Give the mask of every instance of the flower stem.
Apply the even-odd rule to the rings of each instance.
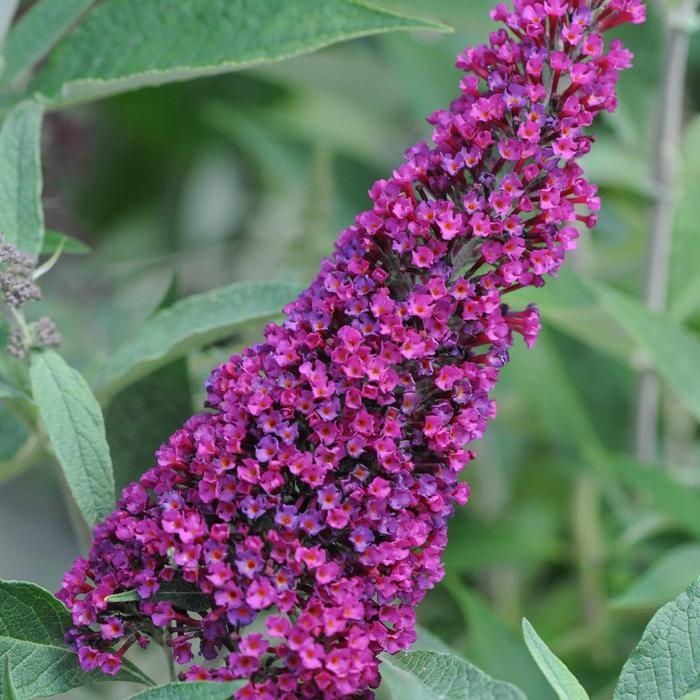
[[[162,646],[167,662],[170,680],[174,682],[178,680],[175,667],[172,648],[170,647],[168,643],[170,636],[167,630],[164,629],[162,639]]]
[[[644,294],[644,301],[649,310],[664,312],[667,303],[669,271],[675,202],[676,163],[682,128],[684,92],[690,38],[689,33],[690,21],[696,8],[697,0],[683,0],[678,9],[666,9],[666,49],[664,67],[661,83],[660,111],[654,141],[656,145],[652,157],[652,170],[654,175],[653,200],[651,211]],[[635,454],[641,462],[652,462],[658,458],[658,431],[660,399],[660,384],[654,372],[649,369],[642,374],[637,401],[635,428]]]

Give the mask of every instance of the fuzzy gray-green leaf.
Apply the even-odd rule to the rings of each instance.
[[[0,664],[9,664],[17,698],[21,700],[32,700],[36,697],[60,693],[85,684],[101,681],[118,680],[150,684],[151,680],[128,661],[117,676],[111,677],[98,672],[86,673],[79,668],[77,656],[65,643],[64,636],[71,627],[70,614],[63,604],[48,591],[32,583],[11,581],[0,581]],[[4,700],[12,698],[4,689],[0,696]]]
[[[43,212],[41,202],[42,179],[40,151],[40,138],[43,109],[40,104],[33,100],[26,100],[13,108],[6,116],[0,129],[0,230],[7,241],[23,252],[34,255],[38,254],[42,246],[43,230]]]
[[[396,700],[469,700],[476,697],[480,700],[525,700],[525,695],[516,687],[508,683],[496,681],[471,664],[451,654],[432,651],[408,651],[391,655],[383,654],[380,670],[385,685]]]
[[[295,285],[279,282],[275,283],[241,282],[207,292],[190,296],[157,313],[145,323],[134,338],[120,346],[99,372],[95,382],[101,395],[110,396],[153,371],[192,350],[223,339],[230,335],[235,326],[243,322],[272,315],[281,312],[283,306],[294,298],[299,290]]]
[[[438,23],[406,17],[372,7],[356,0],[228,0],[113,0],[97,7],[50,55],[45,66],[30,85],[30,91],[42,93],[52,107],[76,103],[142,87],[228,72],[313,51],[343,40],[395,30],[426,29],[442,31],[449,29]]]
[[[2,698],[5,700],[18,700],[18,697],[11,671],[11,665],[9,656],[5,654],[2,682],[0,689],[2,693]]]
[[[666,700],[683,697],[700,687],[700,593],[700,578],[697,578],[684,593],[658,610],[648,625],[641,640],[624,666],[614,696],[614,700]]]
[[[91,528],[113,509],[115,498],[113,473],[109,450],[105,435],[104,421],[101,409],[82,375],[70,366],[55,351],[44,351],[33,355],[30,373],[33,393],[44,427],[57,459],[62,468],[71,491],[86,521]]]
[[[130,696],[128,700],[228,700],[236,690],[244,684],[240,681],[232,682],[223,682],[201,681],[197,682],[175,682],[146,689],[134,695]]]
[[[41,59],[92,4],[94,0],[42,0],[31,7],[12,28],[3,47],[3,56],[5,60],[5,69],[1,78],[3,84],[10,85],[26,74],[35,62]]]

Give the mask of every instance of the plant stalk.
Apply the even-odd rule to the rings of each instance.
[[[661,106],[656,127],[654,142],[655,146],[652,156],[653,190],[644,292],[644,302],[650,310],[661,312],[666,310],[675,201],[676,173],[683,118],[684,90],[687,68],[691,23],[698,0],[683,0],[679,8],[666,8],[666,49],[659,102]],[[659,458],[658,433],[661,385],[652,369],[646,369],[640,378],[635,419],[635,455],[640,462],[653,462]]]

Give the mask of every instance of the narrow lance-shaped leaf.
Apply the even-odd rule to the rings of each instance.
[[[395,700],[470,700],[475,697],[481,700],[525,700],[525,695],[517,688],[511,684],[494,680],[473,665],[453,655],[434,651],[412,651],[383,656],[380,671],[384,683]]]
[[[498,679],[509,681],[522,688],[528,696],[540,700],[547,700],[556,697],[530,656],[524,643],[483,601],[464,587],[456,577],[446,576],[445,584],[463,614],[469,630],[471,641],[469,655],[485,672]]]
[[[695,579],[700,572],[700,544],[691,543],[676,547],[664,553],[645,571],[620,595],[612,600],[612,605],[618,609],[655,608],[678,595]]]
[[[156,592],[151,595],[149,599],[154,602],[168,601],[175,607],[188,611],[201,612],[211,608],[212,603],[209,595],[203,592],[193,584],[188,583],[179,578],[169,582],[164,582]],[[108,596],[106,600],[109,604],[129,603],[142,600],[136,589],[132,589]]]
[[[637,489],[650,501],[654,508],[664,515],[672,522],[695,536],[700,538],[700,495],[693,489],[674,480],[670,473],[658,465],[641,465],[625,454],[606,454],[598,465],[617,480]]]
[[[240,688],[244,683],[240,681],[234,682],[222,682],[201,681],[197,682],[176,682],[146,689],[128,698],[128,700],[228,700],[236,690]]]
[[[227,72],[312,51],[343,40],[394,30],[425,29],[444,31],[447,27],[433,22],[405,17],[369,6],[354,0],[228,0],[114,0],[97,7],[50,55],[45,66],[30,85],[31,91],[43,94],[51,106],[71,104],[143,87]]]
[[[619,324],[649,356],[654,368],[668,384],[678,398],[693,415],[696,419],[700,420],[700,374],[697,370],[697,365],[700,354],[700,340],[689,331],[685,329],[668,317],[651,311],[634,299],[612,289],[598,284],[590,283],[591,287],[595,292],[603,305]]]
[[[48,591],[32,583],[8,581],[0,581],[0,663],[9,665],[18,700],[32,700],[37,697],[60,693],[85,684],[99,681],[120,680],[150,684],[151,680],[128,661],[117,676],[110,677],[98,671],[87,673],[79,668],[77,655],[66,644],[64,637],[72,625],[69,613],[65,606]],[[3,690],[3,700],[10,697]]]
[[[234,327],[242,322],[275,314],[299,292],[298,287],[287,283],[240,282],[229,286],[188,297],[157,313],[146,322],[134,338],[121,346],[97,375],[95,383],[101,396],[108,397],[162,366],[194,349],[225,338],[230,335]]]
[[[43,243],[40,253],[43,255],[50,255],[54,253],[63,245],[63,253],[69,254],[82,255],[88,254],[91,250],[89,246],[81,241],[65,234],[48,229],[45,231]]]
[[[36,255],[41,250],[43,235],[43,212],[41,204],[42,179],[40,153],[40,141],[42,117],[42,106],[34,100],[27,100],[17,105],[7,114],[0,129],[0,231],[9,242],[25,253]]]
[[[700,688],[700,581],[698,577],[683,594],[657,611],[647,627],[640,642],[624,666],[614,696],[614,700],[666,700],[672,698],[680,698]]]
[[[153,465],[155,449],[161,444],[164,434],[170,434],[182,425],[192,413],[192,400],[187,358],[182,357],[160,368],[126,388],[111,399],[105,411],[106,432],[112,458],[116,488],[119,493],[127,483],[137,480],[146,469]],[[177,281],[174,279],[155,313],[171,306],[177,299]],[[138,421],[134,421],[135,414],[141,417]]]
[[[71,367],[56,353],[51,350],[33,354],[30,373],[33,393],[45,429],[58,461],[62,468],[71,491],[86,521],[91,528],[113,509],[115,499],[112,467],[101,409],[82,375]]]
[[[549,648],[539,636],[528,620],[523,619],[522,624],[524,639],[530,653],[544,675],[561,700],[589,700],[589,696],[573,674],[569,670],[566,666]]]
[[[5,69],[0,80],[4,85],[11,85],[28,72],[32,65],[46,55],[55,44],[93,3],[95,0],[41,0],[29,9],[16,24],[9,33],[3,48],[3,56],[5,60]]]
[[[607,312],[584,278],[570,268],[563,267],[556,277],[538,291],[537,306],[543,319],[558,330],[593,348],[627,364],[631,361],[635,347],[629,336]],[[533,300],[528,289],[514,292],[512,304],[525,306]]]

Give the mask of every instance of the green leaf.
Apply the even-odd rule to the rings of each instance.
[[[11,665],[9,655],[5,655],[4,664],[3,682],[1,687],[2,691],[1,697],[5,700],[18,700],[18,697],[11,671]]]
[[[112,457],[116,486],[118,493],[126,484],[138,479],[145,470],[154,464],[156,448],[161,444],[164,435],[169,435],[182,425],[192,412],[192,396],[187,358],[182,357],[164,366],[121,391],[110,401],[105,413],[106,433]],[[157,312],[172,305],[177,300],[177,282],[174,278]],[[140,416],[139,421],[134,421],[134,416]]]
[[[520,352],[518,369],[508,375],[506,380],[513,383],[521,395],[527,396],[530,409],[538,417],[543,430],[547,431],[547,438],[562,450],[579,459],[582,455],[592,459],[602,451],[602,443],[586,406],[570,375],[568,367],[553,341],[550,333],[545,328],[540,335],[536,348],[530,353],[515,348],[514,352]]]
[[[130,384],[195,349],[228,337],[236,326],[242,322],[273,315],[279,312],[299,291],[296,286],[286,283],[243,282],[188,297],[157,313],[144,325],[133,339],[123,344],[99,371],[95,383],[101,396],[109,397]]]
[[[449,646],[441,639],[421,625],[416,625],[416,631],[417,637],[416,642],[411,646],[411,651],[434,651],[449,654],[453,653]]]
[[[666,552],[632,583],[626,591],[612,601],[614,607],[620,609],[655,608],[664,602],[677,596],[700,574],[700,544],[686,544],[674,548]]]
[[[43,244],[40,253],[42,255],[51,255],[57,251],[63,240],[63,253],[80,255],[84,255],[91,252],[91,248],[81,241],[60,232],[45,229]]]
[[[656,612],[645,631],[641,640],[624,666],[614,694],[614,700],[665,700],[682,697],[689,692],[697,690],[700,686],[700,577],[689,586],[688,590]]]
[[[566,666],[549,648],[539,636],[527,619],[523,618],[522,625],[525,642],[530,653],[544,675],[561,700],[589,700],[589,696],[575,677]]]
[[[549,700],[556,697],[531,657],[523,641],[497,616],[488,607],[480,598],[465,589],[456,577],[448,575],[445,579],[444,584],[461,610],[469,629],[471,642],[469,655],[480,668],[495,678],[513,683],[524,690],[527,696],[541,700]]]
[[[685,129],[682,146],[679,153],[682,158],[682,172],[677,180],[678,196],[675,212],[670,263],[669,292],[670,311],[675,319],[682,320],[697,312],[700,307],[700,248],[697,244],[697,214],[700,195],[700,117],[695,116]]]
[[[560,331],[593,348],[627,364],[631,361],[634,349],[634,344],[601,304],[597,296],[581,277],[570,268],[564,266],[555,279],[548,280],[546,285],[537,291],[537,306],[543,319]],[[526,305],[533,300],[531,289],[524,289],[513,294],[513,305]]]
[[[0,6],[0,46],[1,46],[6,35],[7,31],[11,24],[19,3],[19,0],[5,0]],[[0,71],[3,67],[3,59],[0,55]]]
[[[36,62],[40,60],[92,4],[95,0],[43,0],[31,7],[13,27],[9,33],[3,48],[3,56],[5,60],[5,68],[1,82],[6,85],[13,84],[24,76]]]
[[[40,140],[43,111],[41,105],[32,99],[17,104],[7,115],[0,130],[0,219],[0,229],[7,241],[26,253],[37,255],[42,247],[43,229],[43,212],[41,204],[42,179],[40,153]]]
[[[149,688],[129,697],[128,700],[228,700],[234,692],[246,683],[242,681],[228,682],[196,681],[198,682],[175,682]]]
[[[45,429],[77,504],[90,528],[103,518],[113,509],[115,499],[112,467],[101,409],[81,374],[72,368],[53,350],[32,354],[30,373],[33,393]]]
[[[65,643],[64,636],[73,625],[67,608],[49,592],[33,583],[10,581],[0,581],[0,660],[4,665],[9,662],[18,698],[22,700],[32,700],[36,697],[57,694],[88,683],[115,680],[152,684],[149,678],[127,660],[120,673],[111,678],[97,671],[86,673],[79,668],[77,656]],[[7,698],[4,692],[1,697]]]
[[[450,521],[448,543],[444,556],[445,567],[452,573],[478,572],[489,566],[508,564],[520,566],[529,566],[558,561],[564,552],[565,542],[556,530],[556,523],[550,515],[534,504],[529,504],[510,513],[507,519],[500,519],[496,522],[477,521],[459,511]]]
[[[600,466],[617,479],[642,492],[656,510],[665,515],[669,520],[695,536],[700,537],[700,496],[693,488],[675,481],[669,472],[661,465],[641,465],[626,454],[606,454]]]
[[[525,700],[525,695],[517,688],[510,684],[494,680],[471,664],[453,655],[434,651],[408,651],[391,655],[383,654],[380,672],[384,682],[396,700],[467,700],[478,698],[480,700]]]
[[[636,300],[612,289],[596,283],[589,283],[606,309],[619,324],[648,355],[655,369],[696,419],[700,420],[700,374],[697,370],[697,363],[700,356],[700,342],[697,337],[677,324],[667,316],[655,313],[647,309]]]
[[[387,31],[424,29],[450,31],[442,24],[410,18],[371,7],[357,0],[241,0],[114,0],[98,6],[49,56],[46,64],[30,84],[29,90],[43,94],[50,106],[64,106],[142,87],[228,72],[313,51],[337,42]]]
[[[162,583],[160,589],[147,599],[154,602],[166,600],[171,602],[175,607],[190,611],[201,612],[211,607],[211,599],[209,595],[201,592],[199,588],[181,579],[176,579],[170,582]],[[141,600],[137,590],[133,589],[108,596],[106,600],[109,604],[137,602]]]

